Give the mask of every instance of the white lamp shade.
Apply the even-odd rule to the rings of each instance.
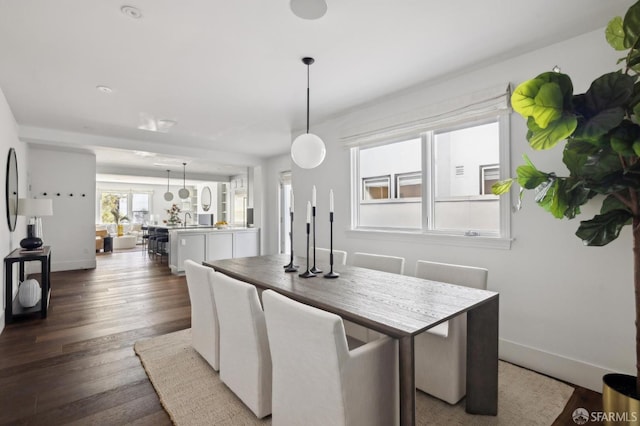
[[[42,199],[20,198],[18,202],[18,215],[30,217],[34,217],[53,216],[52,199]]]
[[[189,190],[183,187],[184,188],[179,189],[178,194],[181,199],[185,199],[189,197]]]
[[[293,142],[291,148],[291,156],[296,165],[305,169],[310,169],[319,166],[324,160],[326,153],[326,149],[322,140],[316,135],[310,133],[306,133],[298,136]]]

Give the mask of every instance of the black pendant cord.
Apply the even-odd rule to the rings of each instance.
[[[307,122],[306,131],[307,135],[309,133],[310,111],[310,88],[309,90],[310,84],[309,85],[310,80],[310,65],[314,63],[315,61],[313,58],[309,57],[305,57],[301,60],[307,67]]]
[[[309,64],[307,64],[307,107],[306,128],[306,132],[308,135],[309,131],[310,111],[310,99],[309,78]]]
[[[186,188],[186,163],[183,163],[183,188]]]

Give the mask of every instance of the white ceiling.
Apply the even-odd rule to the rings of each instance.
[[[610,17],[621,14],[634,2],[627,0],[439,0],[327,0],[328,13],[314,22],[294,16],[287,0],[135,0],[120,2],[105,0],[0,0],[0,85],[19,124],[20,137],[29,142],[80,147],[96,152],[99,171],[125,173],[127,169],[150,170],[161,177],[170,167],[179,177],[183,162],[188,162],[187,173],[229,175],[240,172],[264,158],[288,152],[292,131],[305,127],[306,69],[300,58],[313,55],[317,62],[311,66],[311,131],[316,123],[367,102],[426,81],[438,79],[605,26]],[[137,129],[142,117],[178,121],[166,134]],[[125,4],[138,7],[143,18],[132,19],[119,10]],[[95,89],[100,84],[113,89],[109,95]],[[153,164],[175,164],[168,167]]]

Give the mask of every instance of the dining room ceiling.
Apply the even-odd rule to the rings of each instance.
[[[98,169],[133,168],[159,171],[152,157],[188,162],[191,172],[235,175],[265,158],[288,152],[292,133],[305,127],[307,73],[300,58],[310,55],[317,60],[311,68],[311,130],[314,124],[386,95],[525,52],[605,26],[611,17],[621,14],[634,2],[627,0],[483,0],[426,1],[422,0],[327,0],[327,13],[318,20],[301,19],[292,13],[288,0],[121,0],[0,0],[0,85],[18,123],[20,137],[27,142],[88,148],[96,153]]]

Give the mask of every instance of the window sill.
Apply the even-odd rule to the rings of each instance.
[[[456,246],[510,250],[512,241],[511,238],[479,236],[470,236],[447,234],[426,233],[419,231],[385,230],[359,229],[351,229],[346,231],[346,235],[350,237],[370,239],[379,239],[384,238],[385,240],[415,242],[417,241],[430,244]]]

